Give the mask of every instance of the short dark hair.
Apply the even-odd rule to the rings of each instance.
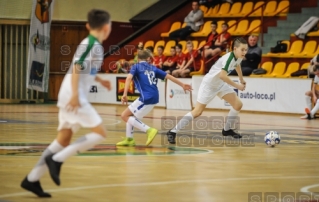
[[[247,42],[244,38],[240,37],[236,38],[233,42],[232,47],[233,50],[234,48],[235,47],[239,47],[241,43],[242,44],[247,44]]]
[[[211,24],[212,25],[216,25],[217,27],[217,22],[216,21],[212,21]]]
[[[153,53],[154,49],[154,47],[153,46],[149,46],[144,49],[151,51],[149,52]]]
[[[138,53],[138,59],[145,60],[146,60],[150,57],[151,57],[150,53],[146,50],[139,50]]]
[[[226,23],[221,24],[227,26],[228,29],[229,25]]]
[[[159,48],[163,50],[164,50],[164,46],[160,45],[156,48]]]
[[[183,48],[182,44],[179,43],[175,46],[178,47],[179,49],[183,49]]]
[[[97,29],[102,27],[103,25],[111,23],[110,22],[110,15],[107,11],[99,9],[93,9],[88,13],[87,17],[88,23],[91,29]]]

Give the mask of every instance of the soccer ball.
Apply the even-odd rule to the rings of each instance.
[[[275,131],[270,131],[266,133],[264,139],[264,140],[266,144],[267,145],[273,147],[278,144],[280,143],[280,135]]]

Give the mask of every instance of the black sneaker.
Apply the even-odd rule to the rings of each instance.
[[[222,133],[222,135],[225,136],[232,136],[234,138],[241,138],[243,137],[239,134],[235,132],[231,129],[227,131],[226,132],[223,128]]]
[[[171,144],[175,144],[176,142],[175,143],[176,133],[174,132],[168,131],[167,134],[168,142]]]
[[[52,159],[52,158],[54,154],[50,155],[45,158],[45,161],[49,169],[49,172],[52,179],[57,185],[60,185],[60,181],[59,176],[62,163],[63,162],[57,162]]]
[[[48,193],[44,192],[41,186],[40,181],[33,182],[29,182],[27,178],[27,177],[22,181],[20,186],[28,191],[32,192],[33,193],[39,197],[44,197],[48,198],[52,196]]]

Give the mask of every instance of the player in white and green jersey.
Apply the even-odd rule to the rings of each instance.
[[[242,107],[242,103],[234,91],[230,86],[238,89],[242,91],[245,89],[246,83],[243,78],[240,64],[246,53],[247,53],[248,47],[246,40],[242,38],[237,38],[233,43],[233,51],[228,53],[223,56],[213,65],[208,74],[205,75],[199,89],[197,100],[197,102],[194,109],[183,117],[174,128],[167,132],[168,140],[171,144],[175,144],[176,133],[182,129],[191,121],[195,118],[201,115],[206,106],[216,95],[222,99],[228,102],[232,107],[229,112],[226,123],[221,133],[225,136],[231,136],[235,138],[241,138],[241,135],[234,131],[235,128],[230,127],[233,126],[237,116]],[[240,83],[236,83],[227,75],[235,68],[237,72],[239,77]]]

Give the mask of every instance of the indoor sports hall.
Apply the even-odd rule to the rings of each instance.
[[[319,86],[317,82],[319,67],[319,1],[307,0],[248,0],[207,1],[173,0],[120,0],[66,0],[0,0],[0,202],[19,202],[48,201],[52,202],[99,201],[216,201],[220,202],[239,201],[281,201],[310,202],[319,200],[319,122],[316,118],[319,96]],[[30,171],[39,164],[48,147],[57,136],[60,117],[60,110],[57,104],[63,80],[70,73],[69,69],[73,64],[73,57],[81,47],[81,41],[88,36],[87,14],[93,8],[109,11],[112,29],[108,38],[100,44],[103,49],[93,50],[103,58],[102,64],[94,74],[112,85],[109,90],[96,80],[84,87],[88,89],[87,98],[101,118],[107,134],[105,139],[86,151],[78,151],[64,162],[60,174],[61,183],[58,187],[52,180],[52,173],[45,172],[41,180],[42,189],[52,197],[38,197],[20,186],[21,182],[29,176]],[[242,37],[247,41],[247,53],[239,67],[245,75],[241,77],[228,72],[231,83],[237,84],[246,82],[244,91],[228,84],[243,105],[231,126],[240,134],[241,138],[222,135],[233,105],[217,96],[208,104],[202,114],[186,124],[177,132],[174,144],[167,134],[195,107],[203,80],[223,57],[236,52],[235,41]],[[144,89],[136,80],[126,84],[126,79],[133,74],[131,70],[141,62],[139,56],[143,49],[150,55],[146,64],[169,73],[177,80],[192,87],[192,92],[184,91],[182,87],[168,79],[161,80],[148,77],[149,82],[157,85],[159,99],[154,108],[139,120],[145,125],[158,130],[157,135],[147,146],[148,134],[134,127],[135,145],[119,146],[119,142],[128,138],[128,126],[123,115],[128,106],[137,100],[141,100],[144,94],[140,89]],[[71,144],[78,144],[90,130],[82,127],[72,137]],[[244,68],[246,64],[257,66],[248,73]],[[178,48],[183,56],[180,67],[177,58]],[[86,121],[86,117],[80,117],[82,105],[78,105],[79,119]],[[173,73],[180,69],[189,69],[188,73]],[[125,92],[128,105],[122,103]],[[82,74],[92,74],[91,70]]]

